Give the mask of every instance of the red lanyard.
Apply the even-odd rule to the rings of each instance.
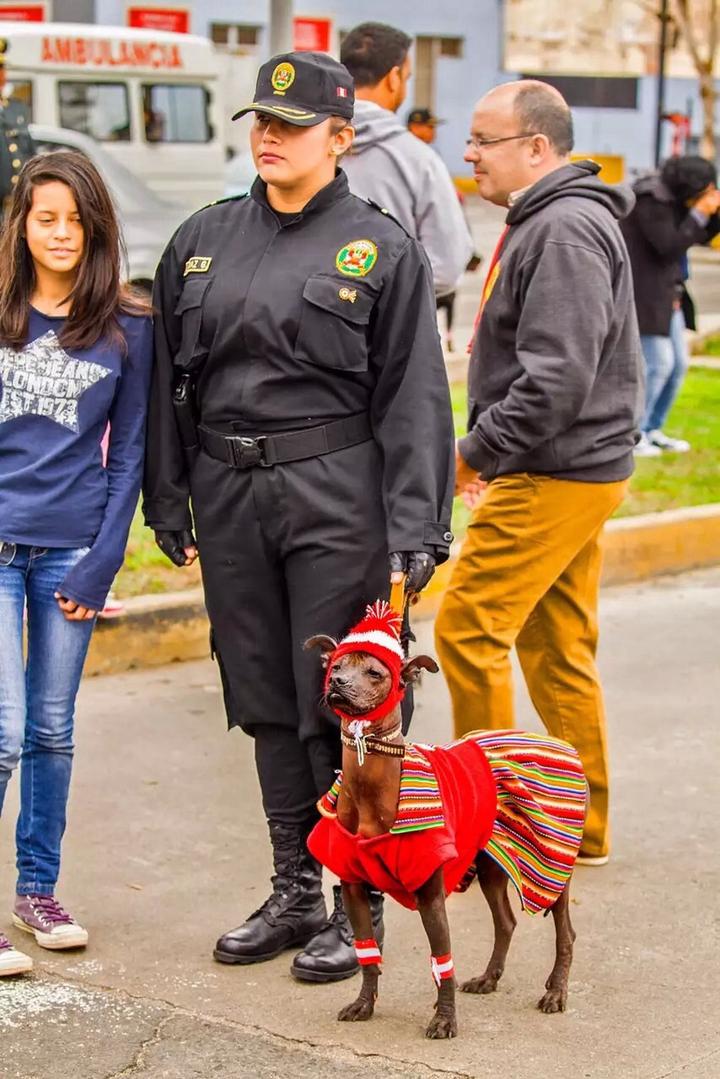
[[[473,333],[468,345],[467,350],[468,354],[471,353],[477,333],[484,307],[491,293],[497,277],[499,260],[505,240],[511,226],[506,225],[499,238],[492,256],[485,281],[483,286],[479,308],[474,322]]]

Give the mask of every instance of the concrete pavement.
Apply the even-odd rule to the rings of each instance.
[[[334,1013],[357,992],[357,980],[326,987],[298,985],[288,975],[289,955],[260,966],[229,968],[213,963],[210,952],[218,933],[236,924],[265,897],[270,863],[248,739],[224,732],[216,669],[206,661],[84,681],[79,701],[76,768],[60,895],[92,933],[86,952],[54,955],[27,944],[37,963],[33,978],[0,981],[0,1074],[6,1079],[253,1079],[426,1077],[518,1079],[709,1079],[720,1074],[720,1009],[716,988],[720,870],[717,853],[720,668],[717,659],[720,570],[605,591],[602,600],[602,668],[607,690],[614,777],[614,852],[609,866],[575,873],[572,913],[578,935],[567,1014],[547,1017],[534,1010],[553,959],[551,922],[522,915],[500,991],[489,998],[459,997],[460,1037],[451,1043],[426,1042],[421,1033],[433,1006],[426,942],[417,917],[389,904],[385,968],[377,1014],[370,1024],[339,1025]],[[477,888],[449,900],[455,959],[461,979],[483,969],[491,942],[490,919]],[[448,701],[442,680],[427,677],[419,695],[414,736],[441,742],[450,736]],[[14,881],[12,839],[18,785],[13,784],[0,830],[0,895],[8,913]],[[523,691],[519,693],[519,722],[539,727]],[[432,650],[431,623],[422,624],[418,648]]]

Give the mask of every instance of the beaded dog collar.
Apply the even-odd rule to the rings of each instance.
[[[362,765],[366,753],[400,757],[405,757],[405,744],[397,744],[390,741],[403,732],[399,725],[391,730],[384,732],[382,736],[365,735],[359,732],[353,736],[341,729],[341,743],[348,748],[355,750],[358,754],[358,763]]]

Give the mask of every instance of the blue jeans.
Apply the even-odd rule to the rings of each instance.
[[[662,429],[687,371],[688,359],[685,337],[685,323],[682,311],[677,308],[672,315],[669,336],[641,335],[641,344],[646,366],[646,402],[645,413],[641,426],[643,432]]]
[[[73,756],[73,728],[75,701],[94,622],[90,621],[67,622],[53,595],[70,568],[86,553],[86,549],[41,548],[0,542],[0,815],[11,773],[21,759],[20,780],[20,811],[16,832],[18,880],[17,894],[53,894],[58,877]],[[23,656],[23,613],[27,607],[27,664]]]

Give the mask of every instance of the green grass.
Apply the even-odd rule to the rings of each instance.
[[[702,342],[702,354],[716,357],[720,357],[720,335],[716,335],[706,338]]]
[[[720,501],[720,371],[707,368],[692,368],[687,377],[666,429],[668,434],[687,439],[693,445],[690,453],[678,455],[664,455],[658,459],[638,459],[629,496],[617,512],[616,516],[627,516]],[[151,531],[143,527],[139,509],[132,524],[125,563],[116,581],[114,590],[119,597],[190,588],[200,583],[199,566],[183,569],[173,568],[156,546]],[[466,431],[466,391],[464,385],[454,384],[451,390],[456,433],[460,435]],[[453,530],[458,537],[464,533],[471,512],[456,498],[453,515]]]
[[[689,453],[638,459],[629,495],[615,516],[623,517],[720,501],[720,371],[699,367],[690,369],[666,426],[666,434],[687,439],[693,448]],[[452,387],[452,402],[457,434],[465,432],[466,416],[466,394],[464,386],[458,384]],[[456,500],[453,521],[455,534],[462,534],[469,512]]]

